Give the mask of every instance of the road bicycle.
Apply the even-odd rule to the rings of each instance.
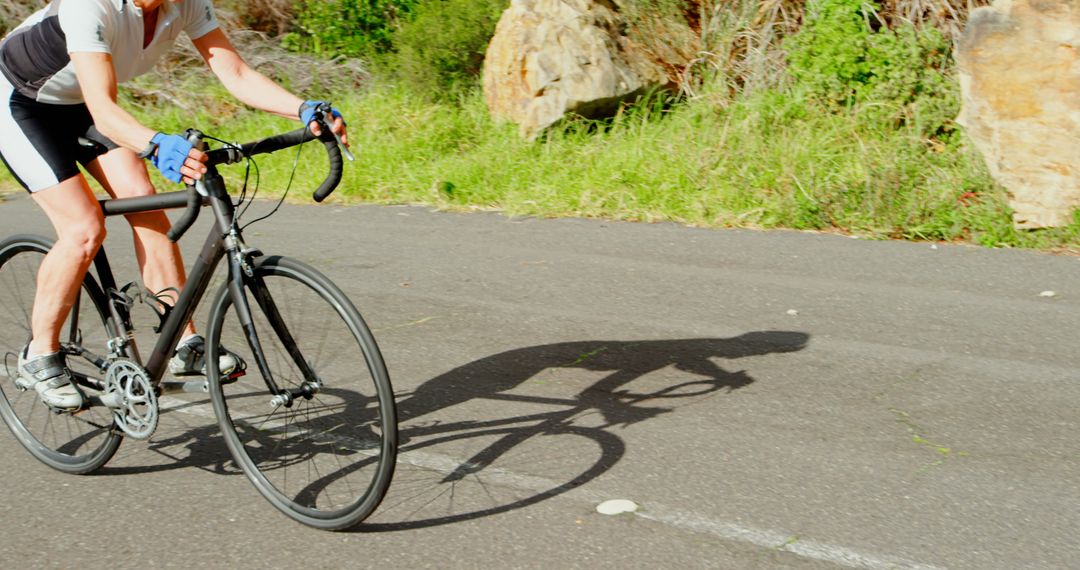
[[[21,391],[15,384],[17,353],[28,341],[38,266],[54,242],[46,237],[19,234],[0,241],[0,350],[6,351],[4,376],[0,376],[0,414],[18,441],[35,457],[52,468],[71,474],[86,474],[101,468],[113,457],[124,436],[143,441],[154,435],[163,402],[177,393],[208,392],[225,442],[234,460],[261,494],[275,507],[299,523],[326,530],[350,529],[377,509],[393,477],[397,451],[397,427],[394,397],[387,370],[373,335],[355,306],[333,282],[310,266],[290,258],[265,254],[243,241],[244,192],[235,204],[216,166],[238,163],[258,154],[274,152],[319,138],[330,160],[329,174],[313,195],[319,203],[337,187],[342,175],[341,147],[324,122],[322,136],[316,137],[306,128],[241,145],[231,144],[208,150],[209,137],[190,129],[187,138],[209,154],[208,171],[200,183],[186,190],[134,198],[100,200],[105,216],[187,208],[167,236],[175,242],[191,227],[203,206],[211,206],[215,220],[174,306],[130,284],[118,287],[103,246],[96,255],[61,334],[61,346],[85,403],[76,411],[49,409],[34,390]],[[167,366],[185,327],[211,286],[216,269],[223,259],[228,271],[224,282],[210,300],[206,330],[207,363],[218,363],[222,345],[238,355],[241,365],[224,376],[211,364],[206,377],[166,379]],[[145,360],[137,348],[130,310],[141,299],[156,308],[160,321],[153,349]]]

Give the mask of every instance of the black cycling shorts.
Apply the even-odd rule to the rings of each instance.
[[[18,182],[31,193],[48,188],[80,174],[78,164],[87,164],[106,152],[119,147],[100,133],[93,127],[93,120],[85,104],[61,105],[40,103],[17,92],[4,77],[0,74],[0,157]],[[79,142],[80,137],[93,141],[98,144],[87,146]]]

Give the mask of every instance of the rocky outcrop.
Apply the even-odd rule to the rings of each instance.
[[[501,18],[486,55],[483,75],[484,93],[492,116],[511,120],[519,125],[523,136],[530,139],[569,113],[593,117],[613,112],[620,102],[634,98],[649,89],[667,85],[671,81],[662,63],[653,60],[631,36],[629,22],[612,0],[514,0]]]
[[[992,6],[976,9],[971,14],[958,51],[963,107],[959,120],[983,155],[994,178],[1009,191],[1015,225],[1024,229],[1066,225],[1072,221],[1072,211],[1080,206],[1080,20],[1080,0],[996,0]]]

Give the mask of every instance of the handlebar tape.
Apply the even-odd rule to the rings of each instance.
[[[188,196],[187,207],[184,213],[181,217],[167,232],[167,237],[171,242],[176,243],[193,224],[198,216],[201,206],[201,197],[192,185],[188,189]]]
[[[276,135],[260,140],[240,145],[241,153],[245,156],[252,156],[258,154],[270,153],[300,144],[315,139],[314,135],[306,128],[303,128],[292,131]]]
[[[317,138],[322,141],[326,149],[329,161],[329,171],[326,178],[313,194],[313,199],[317,202],[321,202],[333,192],[339,184],[343,174],[343,161],[341,152],[331,131],[328,126],[323,125],[322,134]],[[307,127],[239,146],[241,153],[245,156],[274,152],[312,140],[316,138]]]
[[[193,224],[196,220],[201,210],[201,197],[196,188],[195,184],[188,185],[188,197],[186,210],[177,223],[170,228],[166,235],[171,242],[176,243]],[[193,129],[188,129],[185,134],[187,140],[191,143],[194,148],[205,149],[205,144],[203,141],[203,133]]]
[[[329,171],[325,180],[313,194],[313,199],[317,202],[321,202],[333,192],[340,182],[343,174],[343,163],[341,151],[333,135],[328,132],[330,130],[324,128],[323,134],[320,138],[323,142],[326,149],[329,160]]]

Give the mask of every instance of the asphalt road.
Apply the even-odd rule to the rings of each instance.
[[[303,528],[274,511],[233,468],[211,415],[167,413],[150,443],[125,442],[114,461],[96,476],[65,476],[36,463],[7,432],[0,433],[0,559],[4,567],[143,568],[147,567],[566,568],[1080,568],[1080,354],[1080,258],[959,246],[867,241],[810,233],[700,230],[685,227],[578,220],[513,219],[492,213],[449,214],[413,207],[287,206],[248,231],[248,241],[267,252],[296,256],[322,269],[347,291],[376,332],[398,395],[404,444],[394,484],[379,511],[354,533],[326,533]],[[2,235],[48,228],[28,198],[14,194],[0,204]],[[491,465],[459,481],[444,476],[507,433],[517,442]],[[122,220],[110,220],[109,249],[122,277],[133,281],[128,232]],[[641,506],[635,514],[601,515],[594,508],[607,499],[630,499]],[[496,436],[467,426],[493,422],[506,429]],[[542,425],[570,427],[550,436]],[[197,250],[197,239],[186,239],[185,252]]]

